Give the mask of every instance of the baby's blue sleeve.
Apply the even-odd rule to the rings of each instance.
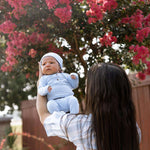
[[[68,81],[72,88],[72,89],[76,89],[78,87],[79,83],[79,78],[77,73],[73,73],[69,74],[65,74]],[[72,79],[71,76],[72,75],[73,75],[77,78],[76,79]]]
[[[46,81],[44,77],[41,77],[39,81],[38,91],[38,95],[39,94],[42,96],[44,96],[48,94],[48,86],[50,86],[46,84]]]

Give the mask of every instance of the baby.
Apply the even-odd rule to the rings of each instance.
[[[78,75],[75,73],[71,73],[70,75],[67,73],[62,73],[61,71],[63,64],[63,60],[59,55],[55,53],[50,52],[46,54],[41,58],[40,63],[42,71],[42,75],[43,74],[39,81],[38,92],[41,96],[43,96],[47,95],[48,102],[47,103],[47,108],[50,113],[52,113],[55,111],[61,111],[73,113],[75,114],[79,112],[79,104],[77,99],[74,95],[74,93],[72,90],[78,87],[79,81]]]

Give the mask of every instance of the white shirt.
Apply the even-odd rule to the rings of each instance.
[[[92,123],[91,119],[91,115],[73,115],[65,114],[65,113],[61,111],[62,112],[55,112],[46,118],[44,122],[44,126],[47,134],[47,136],[58,136],[65,139],[70,141],[71,142],[76,146],[76,150],[89,150],[91,149],[90,144],[92,144],[93,149],[97,150],[96,149],[96,142],[93,133],[92,138],[93,139],[91,142],[88,132],[87,132]],[[83,119],[82,120],[82,121],[79,120]]]
[[[71,142],[77,147],[76,150],[88,150],[93,149],[96,150],[96,142],[94,136],[94,134],[92,134],[92,140],[91,142],[90,136],[90,132],[88,132],[88,130],[92,123],[91,118],[92,115],[74,115],[66,114],[66,113],[62,111],[60,112],[55,112],[46,118],[44,122],[44,126],[47,134],[47,136],[58,136],[65,139],[70,141]],[[137,129],[139,136],[139,141],[141,141],[141,131],[137,123]],[[92,148],[91,147],[92,144]]]

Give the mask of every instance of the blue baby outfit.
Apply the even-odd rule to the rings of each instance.
[[[38,89],[38,93],[42,96],[48,95],[47,96],[48,101],[47,106],[47,108],[51,114],[52,113],[55,111],[63,111],[73,113],[78,113],[79,111],[79,106],[77,98],[73,96],[74,94],[74,92],[72,90],[78,87],[79,81],[78,75],[75,73],[68,74],[66,73],[55,73],[57,74],[47,75],[43,75],[40,79]],[[52,88],[51,92],[48,92],[48,87],[51,86]],[[76,79],[72,79],[71,76],[72,75],[73,75],[77,78]]]

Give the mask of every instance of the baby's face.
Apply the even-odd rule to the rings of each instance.
[[[44,58],[43,57],[42,64],[42,73],[46,75],[49,75],[57,73],[60,71],[60,67],[58,63],[55,58],[51,57],[52,56],[48,56]]]

